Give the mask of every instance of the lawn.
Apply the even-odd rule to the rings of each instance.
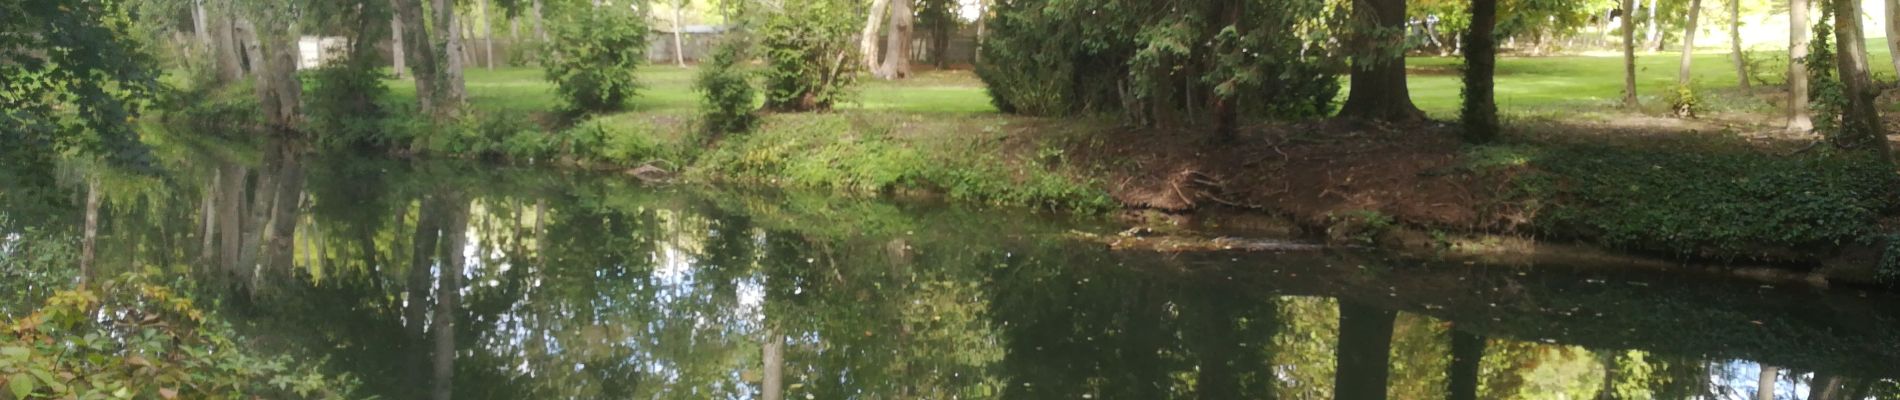
[[[1507,57],[1500,60],[1496,84],[1498,105],[1506,114],[1525,115],[1564,113],[1584,109],[1603,109],[1621,100],[1622,83],[1622,58],[1614,53],[1537,57]],[[855,100],[837,107],[842,110],[863,110],[923,114],[982,114],[995,112],[980,81],[970,72],[924,70],[907,80],[893,82],[864,77]],[[539,69],[517,67],[493,69],[472,68],[466,71],[470,103],[479,110],[536,112],[555,109],[560,104]],[[1462,88],[1458,68],[1462,61],[1456,57],[1412,57],[1408,59],[1411,96],[1418,106],[1436,118],[1455,119]],[[698,95],[692,91],[693,69],[666,65],[641,67],[636,76],[645,87],[630,105],[630,112],[689,113],[697,107]],[[1645,52],[1638,55],[1638,92],[1645,104],[1660,104],[1675,90],[1679,52]],[[1703,94],[1728,91],[1738,86],[1727,49],[1699,49],[1692,65],[1694,87]],[[1751,52],[1761,70],[1754,72],[1759,79],[1779,83],[1786,69],[1785,52]],[[1890,56],[1883,38],[1869,39],[1870,62],[1878,78],[1892,79]],[[414,98],[413,83],[392,80],[389,85],[400,99]],[[1747,106],[1768,109],[1765,102],[1742,102]]]
[[[969,71],[921,71],[909,80],[892,82],[865,77],[855,100],[837,108],[844,110],[892,111],[925,114],[941,113],[956,114],[975,114],[996,112],[980,82]],[[478,110],[507,111],[542,111],[556,109],[561,104],[539,68],[516,68],[487,69],[472,68],[465,71],[470,104]],[[638,80],[644,87],[628,107],[630,112],[689,112],[697,107],[699,98],[692,88],[695,69],[667,65],[642,67],[636,74]],[[414,84],[405,80],[393,80],[388,82],[394,95],[405,102],[414,97]]]

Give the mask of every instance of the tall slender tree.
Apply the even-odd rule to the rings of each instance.
[[[1737,73],[1738,87],[1745,93],[1752,92],[1749,68],[1742,42],[1741,31],[1741,18],[1740,5],[1742,0],[1728,0],[1729,22],[1729,40],[1731,48],[1731,58]]]
[[[911,75],[911,49],[914,30],[914,14],[912,10],[911,0],[891,0],[889,7],[890,14],[886,31],[886,43],[881,67],[875,72],[878,77],[891,80],[904,79]]]
[[[1698,28],[1698,20],[1701,9],[1701,0],[1690,0],[1686,22],[1682,39],[1681,61],[1679,67],[1678,86],[1689,86],[1692,77],[1691,66],[1693,59],[1696,32]]]
[[[1634,13],[1630,11],[1636,7],[1636,0],[1623,0],[1623,6],[1622,25],[1624,60],[1624,90],[1623,105],[1627,107],[1635,107],[1640,104],[1637,96],[1635,58]]]
[[[1885,0],[1885,18],[1886,42],[1889,48],[1890,54],[1900,55],[1900,0]],[[1891,57],[1891,63],[1897,73],[1900,73],[1900,57]]]
[[[880,47],[878,43],[879,33],[883,27],[884,20],[889,14],[889,9],[891,1],[904,1],[902,0],[872,0],[867,13],[865,25],[861,31],[859,38],[860,55],[867,71],[878,71],[881,67]]]
[[[1807,0],[1789,0],[1790,35],[1789,40],[1789,65],[1787,73],[1788,91],[1787,102],[1788,121],[1786,131],[1791,134],[1804,135],[1813,130],[1813,124],[1809,114],[1808,94],[1809,88],[1807,66],[1805,60],[1808,54],[1808,13],[1809,5]]]
[[[1754,400],[1775,400],[1775,388],[1778,377],[1779,368],[1762,364],[1759,369],[1757,384],[1757,389]]]
[[[1840,119],[1841,123],[1834,140],[1837,147],[1870,150],[1880,155],[1884,161],[1889,158],[1890,151],[1876,101],[1880,89],[1872,82],[1870,65],[1865,46],[1865,38],[1860,22],[1861,8],[1859,0],[1827,0],[1834,11],[1834,22],[1836,66],[1847,100]]]
[[[1404,42],[1406,18],[1406,0],[1354,0],[1352,12],[1358,31],[1353,34],[1354,55],[1351,61],[1350,92],[1339,113],[1343,117],[1368,120],[1395,121],[1421,121],[1426,117],[1412,102],[1405,73]]]

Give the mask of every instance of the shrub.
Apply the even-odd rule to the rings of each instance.
[[[384,134],[389,131],[384,124],[385,110],[379,102],[386,97],[388,90],[383,82],[387,77],[380,67],[359,64],[356,60],[342,60],[327,65],[303,76],[305,80],[306,117],[318,145],[324,148],[383,148],[394,144],[394,139]]]
[[[701,111],[705,133],[714,136],[751,130],[757,122],[756,109],[756,92],[750,80],[751,75],[745,68],[745,64],[749,59],[750,41],[740,33],[732,33],[716,47],[707,63],[703,64],[696,79],[696,90],[702,94]]]
[[[352,378],[323,375],[323,362],[303,362],[286,357],[256,354],[249,343],[242,343],[231,325],[197,306],[193,298],[169,285],[152,282],[156,272],[147,271],[97,283],[98,290],[63,290],[54,294],[32,315],[0,324],[0,378],[12,398],[154,399],[165,398],[213,399],[350,399],[357,382]]]
[[[859,63],[853,41],[858,21],[856,2],[848,0],[801,0],[784,2],[781,10],[766,17],[761,30],[761,41],[767,66],[762,72],[766,87],[765,108],[776,111],[799,112],[828,110],[835,104],[846,100],[856,79]]]
[[[1680,118],[1696,118],[1698,113],[1702,107],[1700,100],[1691,86],[1687,85],[1680,85],[1668,99],[1673,115]]]
[[[645,59],[648,30],[644,18],[625,7],[598,7],[575,10],[561,23],[554,24],[548,52],[542,59],[547,79],[555,84],[557,93],[562,97],[568,110],[580,112],[599,112],[620,109],[636,92],[638,85],[634,78],[635,67]]]

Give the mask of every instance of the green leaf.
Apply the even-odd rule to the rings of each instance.
[[[57,392],[62,392],[66,390],[66,386],[53,375],[47,371],[42,369],[31,369],[27,371],[36,377],[48,387]]]
[[[8,387],[16,399],[26,399],[37,387],[36,380],[32,377],[25,374],[16,374],[8,378]]]
[[[31,354],[30,349],[23,347],[4,347],[0,349],[0,355],[15,358],[25,358]]]

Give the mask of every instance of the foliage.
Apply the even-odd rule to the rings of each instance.
[[[1861,155],[1827,153],[1785,157],[1765,156],[1748,149],[1635,149],[1581,145],[1547,150],[1529,162],[1546,177],[1520,180],[1520,192],[1545,205],[1535,225],[1549,235],[1593,241],[1611,247],[1697,258],[1774,258],[1794,249],[1826,249],[1873,234],[1879,216],[1893,208],[1898,180],[1892,170]]]
[[[1880,235],[1884,243],[1881,260],[1876,264],[1875,277],[1878,282],[1891,285],[1900,283],[1900,233],[1890,233]]]
[[[387,148],[396,145],[395,137],[389,134],[392,130],[385,126],[386,108],[381,102],[389,95],[384,82],[388,77],[382,69],[355,59],[346,59],[331,63],[310,73],[299,74],[305,78],[305,118],[319,145],[326,148]]]
[[[1823,6],[1811,33],[1812,37],[1808,47],[1809,53],[1803,61],[1807,68],[1812,121],[1814,130],[1826,136],[1833,137],[1841,134],[1842,117],[1849,100],[1847,90],[1837,73],[1835,50],[1832,44],[1833,35],[1832,22],[1832,7]]]
[[[142,51],[133,34],[133,22],[122,0],[18,0],[0,3],[0,61],[0,118],[0,171],[0,186],[49,185],[55,159],[74,150],[105,157],[116,164],[149,167],[154,162],[127,122],[159,88],[151,57]]]
[[[938,190],[953,198],[984,203],[1091,212],[1104,211],[1117,205],[1093,182],[1077,182],[1060,173],[1033,168],[1011,168],[1009,164],[989,157],[948,155],[946,151],[920,151],[915,145],[889,137],[892,125],[825,115],[771,121],[753,134],[729,139],[695,162],[697,171],[737,181],[781,183],[788,186],[828,188],[860,193],[874,193],[921,189]]]
[[[68,263],[78,257],[78,243],[69,236],[56,234],[32,227],[27,227],[18,232],[0,234],[0,318],[13,318],[49,297],[57,290],[69,286],[75,277],[75,271]],[[5,215],[0,215],[0,229],[10,225]]]
[[[353,378],[325,376],[318,371],[322,363],[298,363],[285,356],[264,356],[253,354],[228,323],[202,310],[189,295],[154,281],[157,271],[144,271],[100,283],[97,291],[84,288],[56,292],[37,312],[0,327],[0,377],[12,398],[163,398],[226,399],[279,398],[348,399],[355,384]]]
[[[714,49],[709,60],[701,66],[695,81],[695,89],[701,93],[702,99],[700,105],[704,133],[714,136],[749,131],[757,124],[758,118],[755,114],[757,94],[746,66],[750,59],[750,39],[741,33],[732,33]]]
[[[611,165],[634,166],[658,161],[678,163],[682,152],[674,151],[671,146],[657,141],[653,132],[622,124],[612,124],[597,120],[582,123],[558,133],[554,138],[559,143],[556,147],[578,160]]]
[[[1021,0],[995,3],[978,73],[990,90],[992,101],[1002,111],[1030,115],[1068,115],[1099,112],[1118,112],[1136,121],[1165,124],[1198,108],[1208,108],[1222,101],[1237,102],[1244,115],[1261,118],[1308,117],[1328,114],[1338,93],[1337,60],[1332,55],[1330,7],[1326,1],[1202,1],[1171,3],[1128,1]]]
[[[765,82],[766,93],[765,108],[773,111],[792,112],[824,111],[850,98],[852,88],[856,83],[859,57],[852,41],[859,21],[857,1],[847,0],[804,0],[783,2],[780,11],[763,16],[760,32],[760,41],[767,66],[761,73]]]
[[[1676,89],[1668,98],[1672,114],[1680,118],[1696,118],[1699,111],[1702,107],[1700,100],[1696,94],[1694,88],[1689,85],[1679,85]]]
[[[600,112],[620,109],[639,87],[634,75],[635,69],[645,58],[648,30],[644,18],[626,7],[598,7],[570,12],[562,22],[553,24],[547,51],[541,62],[546,71],[546,78],[555,84],[557,93],[563,98],[569,111]]]

